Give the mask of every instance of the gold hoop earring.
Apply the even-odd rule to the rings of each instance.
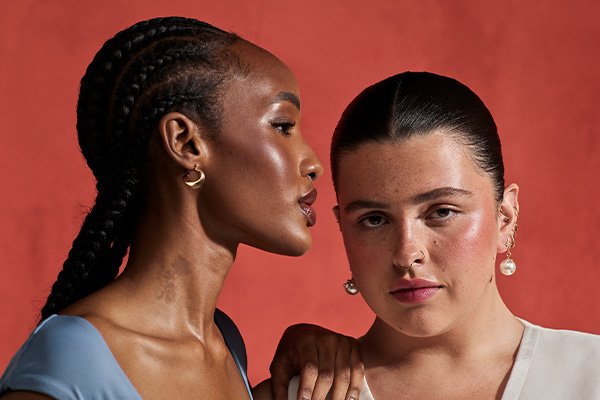
[[[355,295],[359,293],[359,291],[353,278],[349,278],[343,285],[343,286],[347,294],[351,295]]]
[[[196,163],[193,169],[188,171],[184,174],[183,179],[184,183],[189,187],[195,189],[199,189],[203,184],[205,180],[205,174]]]

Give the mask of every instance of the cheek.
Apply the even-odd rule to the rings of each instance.
[[[390,251],[387,240],[383,239],[374,241],[365,239],[362,235],[358,234],[354,229],[350,232],[342,227],[342,233],[345,247],[351,271],[357,281],[361,281],[362,285],[375,284],[377,275],[386,270],[386,266],[391,266],[390,255]]]
[[[449,263],[441,262],[440,264],[445,271],[450,267],[459,271],[464,271],[467,275],[461,275],[461,280],[470,277],[480,276],[484,279],[488,280],[493,272],[496,246],[496,234],[497,236],[495,221],[489,213],[480,212],[474,214],[460,226],[459,226],[455,232],[444,239],[440,239],[436,241],[438,250],[447,256]]]

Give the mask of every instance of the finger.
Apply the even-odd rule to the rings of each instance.
[[[364,370],[364,366],[361,353],[359,344],[356,340],[351,338],[351,345],[350,362],[351,366],[350,381],[348,390],[346,394],[346,400],[358,400],[361,391],[365,381],[364,379],[365,375]]]
[[[270,365],[271,381],[271,392],[275,400],[288,400],[288,384],[296,369],[288,358],[280,358],[276,357]]]
[[[335,368],[333,385],[330,396],[331,400],[345,400],[350,385],[351,375],[351,358],[352,346],[349,338],[345,337],[341,337],[338,341],[338,347],[335,359]]]
[[[298,360],[298,365],[300,369],[300,373],[299,386],[297,396],[297,400],[309,400],[313,399],[314,388],[319,374],[318,366],[319,362],[317,344],[314,337],[306,338],[299,347]]]
[[[319,337],[317,343],[318,347],[318,376],[314,388],[312,400],[324,400],[329,392],[333,384],[335,367],[335,361],[339,339],[339,335],[328,335]]]

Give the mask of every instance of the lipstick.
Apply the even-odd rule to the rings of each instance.
[[[390,294],[401,303],[412,304],[422,303],[435,295],[443,286],[438,283],[424,279],[417,278],[413,279],[401,279],[394,283],[390,291]]]
[[[310,206],[315,202],[317,195],[317,191],[318,190],[314,189],[309,192],[301,197],[298,201],[301,210],[307,218],[307,226],[311,227],[316,224],[317,216],[316,211]]]

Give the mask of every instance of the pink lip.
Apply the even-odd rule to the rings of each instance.
[[[315,201],[317,197],[317,191],[318,190],[314,189],[309,192],[301,197],[298,201],[300,208],[305,215],[307,219],[307,226],[311,227],[316,224],[317,216],[316,212],[311,206]]]
[[[397,300],[403,303],[414,304],[423,302],[436,294],[443,286],[436,282],[418,278],[416,279],[401,279],[394,283],[389,293]]]

